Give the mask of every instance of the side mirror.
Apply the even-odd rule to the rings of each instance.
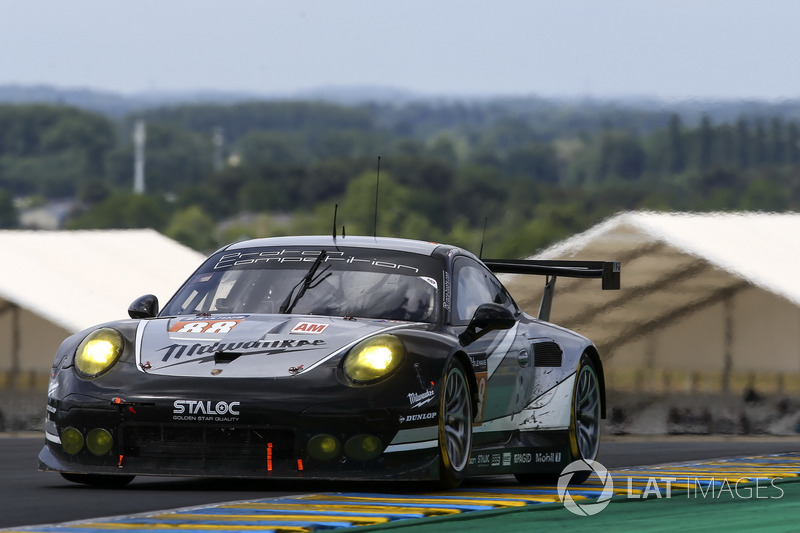
[[[132,302],[128,309],[128,315],[134,319],[151,318],[157,316],[159,309],[159,305],[157,297],[151,294],[147,294],[138,298]]]
[[[469,324],[466,329],[459,337],[461,344],[465,346],[473,342],[490,331],[509,329],[515,325],[516,321],[513,314],[507,308],[495,303],[487,303],[479,306],[476,310]]]

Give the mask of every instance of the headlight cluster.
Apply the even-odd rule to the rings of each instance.
[[[112,435],[108,430],[100,428],[95,428],[89,431],[85,438],[82,432],[73,427],[68,427],[61,431],[61,441],[62,447],[66,453],[73,455],[77,454],[86,447],[94,456],[102,456],[108,454],[112,448],[114,443]]]
[[[338,459],[342,456],[342,448],[344,448],[344,455],[348,458],[359,461],[369,461],[379,456],[385,448],[380,438],[376,436],[367,434],[359,434],[348,438],[343,447],[341,441],[335,436],[328,434],[317,434],[310,438],[307,444],[307,450],[310,456],[319,461],[330,461]]]
[[[76,369],[81,376],[89,378],[97,377],[110,369],[120,357],[123,349],[123,340],[121,336],[116,330],[109,328],[101,328],[91,333],[81,342],[76,351],[74,360]]]
[[[347,378],[356,383],[371,383],[382,379],[388,376],[397,369],[405,356],[406,350],[401,340],[393,335],[383,334],[364,340],[352,348],[344,360],[343,369]]]

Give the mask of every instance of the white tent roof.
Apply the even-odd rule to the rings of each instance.
[[[36,231],[0,231],[0,247],[3,251],[0,263],[0,298],[24,308],[69,331],[76,332],[95,324],[127,317],[127,308],[134,299],[144,294],[156,294],[162,306],[204,259],[203,255],[150,229],[136,230]]]
[[[800,274],[796,271],[800,260],[800,247],[793,241],[800,232],[800,214],[744,213],[674,213],[630,212],[617,215],[580,234],[552,246],[535,257],[542,259],[612,260],[621,262],[622,290],[601,292],[598,281],[558,279],[551,319],[555,322],[577,330],[601,344],[613,347],[634,339],[689,313],[717,302],[748,286],[759,287],[800,306]],[[536,313],[541,290],[532,293],[531,288],[542,281],[529,277],[516,276],[507,283],[515,297],[528,312]]]

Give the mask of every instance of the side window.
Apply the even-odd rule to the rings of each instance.
[[[478,306],[485,303],[497,303],[506,307],[515,314],[518,310],[512,299],[490,272],[474,261],[466,258],[460,258],[456,260],[454,271],[455,283],[455,290],[452,322],[459,325],[468,324]]]

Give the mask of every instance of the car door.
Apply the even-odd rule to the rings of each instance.
[[[532,386],[533,364],[529,341],[525,337],[523,328],[518,323],[510,329],[492,331],[463,347],[472,361],[476,376],[479,401],[474,420],[476,426],[520,412],[527,402],[528,394]],[[507,292],[491,272],[478,262],[468,257],[459,257],[454,262],[453,302],[451,322],[461,333],[469,323],[477,307],[485,303],[496,303],[509,309],[515,316],[519,316],[519,310]]]

